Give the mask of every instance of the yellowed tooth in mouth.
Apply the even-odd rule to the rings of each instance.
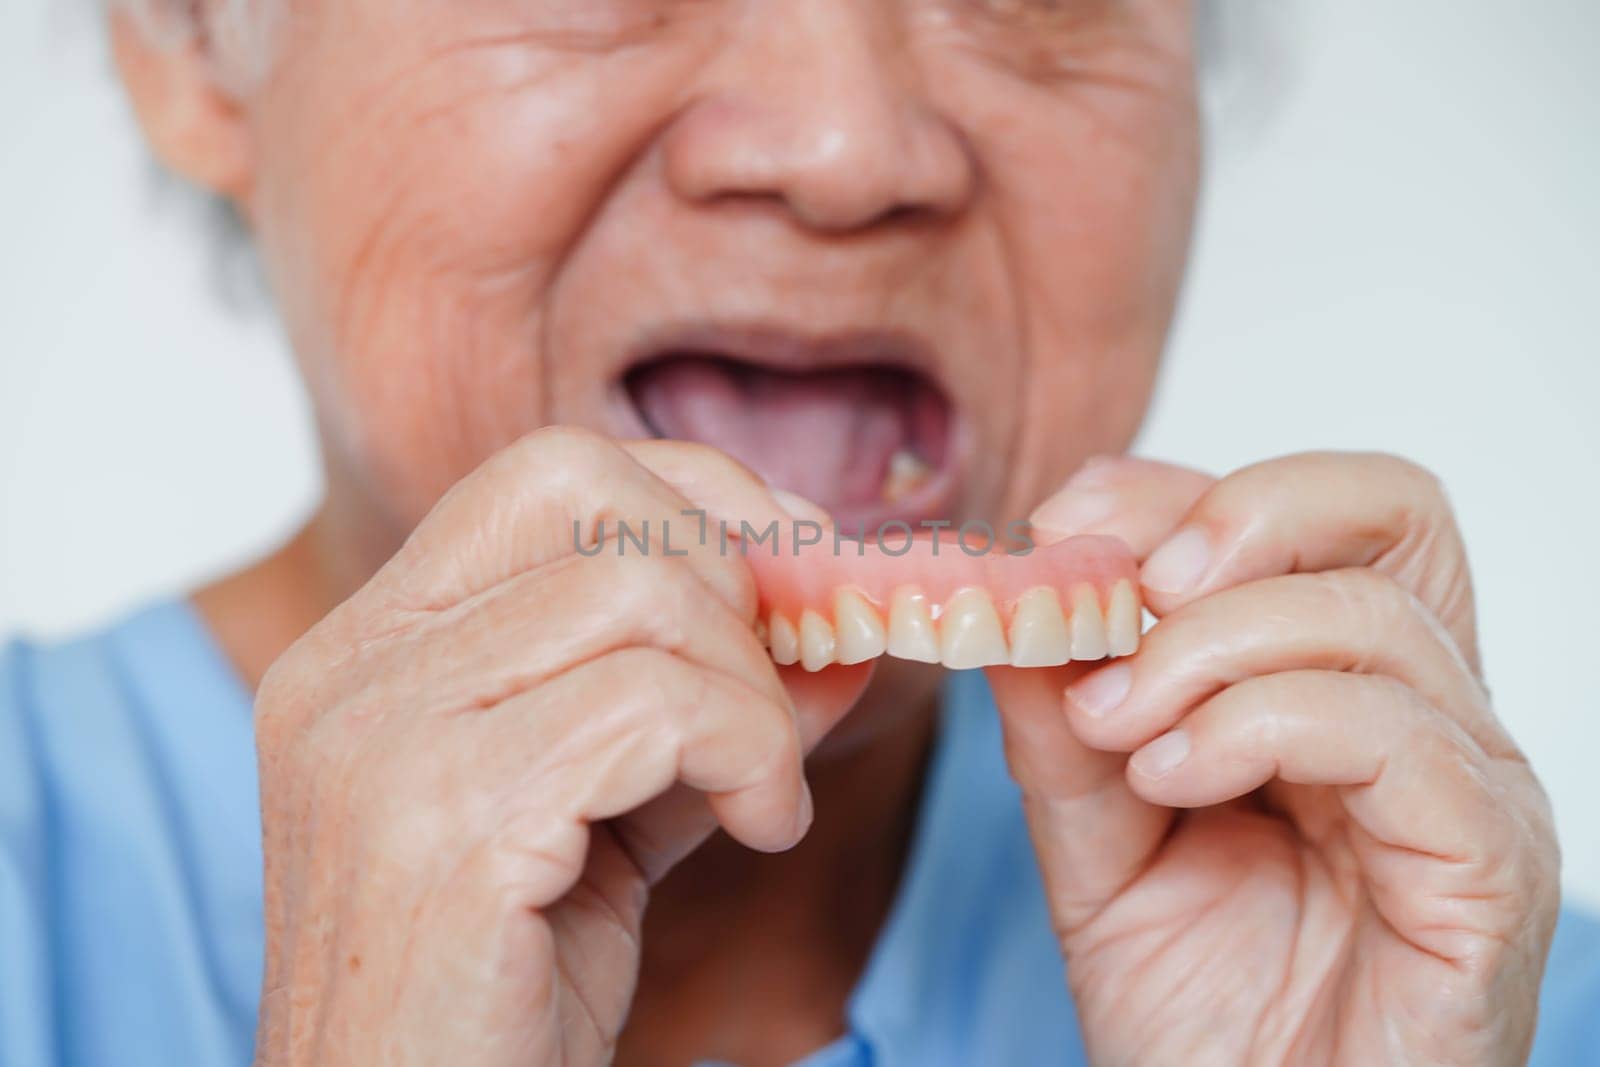
[[[837,639],[833,628],[824,617],[807,608],[800,617],[799,634],[800,662],[807,671],[819,671],[835,662]]]
[[[837,639],[837,662],[846,665],[859,663],[882,656],[886,651],[887,639],[883,622],[876,611],[859,592],[851,588],[842,588],[835,595],[834,623]]]
[[[902,586],[895,590],[891,599],[887,649],[889,654],[900,659],[937,664],[940,660],[939,638],[933,622],[929,601],[925,594],[913,586]]]
[[[1079,585],[1073,593],[1071,626],[1072,658],[1076,660],[1097,660],[1105,658],[1109,654],[1106,627],[1095,589],[1088,585]]]
[[[894,503],[907,498],[929,481],[934,473],[933,468],[923,459],[914,452],[906,448],[899,448],[891,457],[888,470],[881,492],[883,502]]]
[[[782,614],[774,612],[771,617],[768,628],[768,635],[772,658],[779,665],[787,666],[800,662],[800,647],[799,636],[793,624]]]
[[[979,588],[965,588],[958,591],[945,605],[939,621],[941,662],[950,669],[965,669],[1006,664],[1009,660],[1004,634],[998,614],[988,593]]]
[[[1061,666],[1071,661],[1071,640],[1064,612],[1059,598],[1053,588],[1039,587],[1026,592],[1018,601],[1013,616],[1010,634],[1011,666],[1031,668]]]

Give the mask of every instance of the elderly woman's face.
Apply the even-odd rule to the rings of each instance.
[[[1142,414],[1182,273],[1199,164],[1189,0],[324,0],[294,5],[273,73],[244,106],[253,164],[245,205],[318,407],[333,470],[360,479],[398,526],[413,523],[442,491],[496,449],[538,425],[572,422],[626,437],[654,435],[700,440],[730,452],[775,483],[861,521],[941,515],[1011,519],[1091,453],[1125,446]]]

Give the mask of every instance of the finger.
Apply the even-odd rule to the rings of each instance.
[[[449,687],[442,701],[449,706],[486,706],[512,692],[528,689],[569,666],[630,646],[654,647],[739,681],[793,711],[805,751],[809,752],[853,707],[873,675],[873,662],[810,673],[801,667],[777,667],[749,622],[711,594],[697,573],[679,559],[632,554],[585,559],[569,557],[491,589],[433,627],[424,626],[378,669],[416,677],[418,685],[439,686],[434,665],[442,659],[462,666],[441,683]],[[560,612],[528,610],[532,604],[562,604]]]
[[[1122,538],[1141,561],[1172,534],[1199,498],[1215,483],[1215,479],[1201,472],[1172,464],[1126,456],[1091,458],[1064,487],[1034,510],[1029,520],[1039,540],[1047,544],[1075,534],[1105,534]]]
[[[810,825],[810,796],[802,773],[800,741],[790,711],[734,680],[702,670],[660,650],[633,648],[604,655],[470,720],[475,739],[474,775],[485,784],[490,809],[520,797],[525,803],[503,818],[522,847],[546,858],[543,865],[526,873],[531,892],[547,903],[562,897],[582,871],[588,824],[632,812],[679,783],[706,795],[715,820],[735,839],[756,850],[775,851],[793,846]]]
[[[1507,903],[1529,899],[1542,872],[1523,860],[1534,838],[1520,830],[1523,818],[1537,816],[1536,785],[1522,764],[1490,760],[1465,731],[1402,684],[1388,678],[1314,671],[1285,673],[1248,680],[1224,691],[1187,716],[1179,727],[1138,750],[1129,761],[1127,775],[1133,790],[1150,802],[1180,808],[1206,808],[1240,797],[1274,781],[1331,788],[1359,831],[1348,839],[1383,915],[1404,936],[1440,955],[1456,958],[1475,940],[1470,931],[1488,929],[1521,912]]]
[[[1093,918],[1134,877],[1161,842],[1171,821],[1171,812],[1137,797],[1125,778],[1123,756],[1090,749],[1074,736],[1059,706],[1063,687],[1085,672],[1082,664],[1056,669],[1026,670],[994,667],[986,672],[999,710],[1008,765],[1020,790],[1056,928],[1065,939]]]
[[[1227,589],[1178,608],[1149,630],[1135,655],[1100,667],[1067,690],[1066,711],[1075,731],[1092,746],[1129,752],[1174,726],[1192,707],[1225,688],[1255,676],[1305,669],[1384,675],[1404,683],[1433,706],[1450,715],[1490,753],[1510,757],[1517,751],[1493,714],[1487,694],[1430,612],[1397,582],[1372,570],[1353,569],[1270,578]]]
[[[1153,803],[1186,808],[1214,806],[1243,796],[1276,779],[1299,785],[1358,787],[1369,791],[1362,803],[1363,824],[1391,844],[1451,859],[1474,847],[1475,827],[1462,823],[1461,801],[1474,791],[1455,788],[1468,783],[1462,771],[1484,762],[1485,755],[1465,732],[1396,680],[1324,671],[1292,671],[1250,679],[1228,688],[1190,712],[1176,727],[1138,749],[1128,760],[1127,776],[1135,791]]]
[[[679,784],[611,825],[626,849],[652,884],[704,841],[717,826],[717,817],[704,795]],[[873,673],[873,661],[857,665],[831,667],[815,674],[798,667],[778,668],[792,699],[802,750],[808,754],[859,700]]]
[[[1178,531],[1146,561],[1141,576],[1148,608],[1160,616],[1215,590],[1274,575],[1351,567],[1373,567],[1400,582],[1439,618],[1476,671],[1478,664],[1469,569],[1447,498],[1437,480],[1425,470],[1396,457],[1374,454],[1308,453],[1251,466],[1222,479],[1195,504]]]
[[[572,814],[590,821],[629,812],[676,781],[707,794],[720,823],[734,838],[753,848],[771,852],[793,846],[810,824],[810,797],[802,772],[803,748],[790,710],[737,681],[698,669],[676,657],[653,650],[631,649],[609,655],[592,666],[579,668],[543,700],[546,708],[560,707],[540,727],[558,741],[536,768],[552,771],[550,796],[559,796]],[[598,758],[591,764],[579,759],[588,753]]]
[[[779,667],[778,674],[789,692],[804,750],[808,753],[841,721],[858,702],[871,681],[877,660],[854,665],[832,665],[819,672],[809,672],[799,665]]]
[[[1087,672],[1082,664],[1057,669],[1021,670],[994,667],[986,671],[999,711],[1009,768],[1019,787],[1055,923],[1064,939],[1087,923],[1141,870],[1168,830],[1172,813],[1138,798],[1127,785],[1123,757],[1089,748],[1074,735],[1060,705],[1064,687]],[[1172,465],[1127,457],[1093,459],[1070,481],[1030,516],[1035,538],[1047,544],[1081,532],[1121,537],[1141,559],[1172,530],[1213,480],[1204,474]]]
[[[446,493],[373,583],[390,615],[407,616],[443,610],[512,577],[618,537],[624,521],[634,537],[663,551],[684,552],[683,560],[737,613],[754,619],[756,592],[747,565],[721,550],[715,537],[701,537],[696,505],[608,439],[591,431],[552,426],[532,433],[490,459]]]
[[[714,519],[735,524],[745,520],[758,529],[799,520],[831,529],[833,519],[819,506],[794,494],[769,488],[756,474],[719,450],[699,443],[671,441],[628,442],[623,446],[632,456]],[[778,674],[792,696],[803,743],[807,752],[838,723],[859,698],[872,677],[873,663],[845,667],[836,665],[819,672],[809,672],[798,666],[778,668]]]
[[[398,636],[383,656],[370,663],[362,674],[383,678],[385,689],[427,693],[436,710],[491,707],[574,666],[627,647],[653,647],[743,683],[773,702],[787,706],[790,700],[771,659],[747,620],[734,612],[683,559],[632,553],[565,557],[498,584],[449,611],[432,615]]]
[[[761,527],[774,520],[803,519],[831,527],[831,517],[818,505],[795,494],[769,487],[759,476],[731,456],[711,446],[693,442],[664,440],[628,441],[620,446],[639,462],[712,517],[736,524],[741,518]]]

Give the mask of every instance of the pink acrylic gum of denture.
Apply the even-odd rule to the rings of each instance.
[[[761,599],[758,629],[779,664],[801,663],[809,670],[888,655],[961,669],[998,665],[1038,667],[1131,654],[1137,647],[1141,620],[1136,561],[1125,543],[1111,537],[1079,536],[1017,554],[998,549],[982,555],[969,554],[948,530],[940,539],[887,535],[883,544],[836,541],[827,533],[819,544],[796,546],[778,541],[735,544],[754,572]]]

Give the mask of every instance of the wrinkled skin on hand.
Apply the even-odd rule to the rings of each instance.
[[[371,1063],[588,1064],[608,1062],[631,1000],[639,961],[640,921],[650,885],[719,826],[748,847],[773,851],[795,844],[811,820],[801,758],[858,698],[869,669],[779,673],[753,635],[755,589],[743,560],[699,546],[686,558],[574,554],[573,521],[671,515],[691,506],[766,522],[785,514],[761,484],[736,464],[702,446],[661,443],[619,447],[585,431],[543,430],[499,455],[445,496],[391,563],[278,661],[262,685],[257,706],[266,852],[267,976],[260,1020],[258,1063]],[[662,474],[699,493],[691,501]]]
[[[1508,1063],[1526,1056],[1556,905],[1557,854],[1544,794],[1492,714],[1479,674],[1468,569],[1445,499],[1427,474],[1390,457],[1310,455],[1266,463],[1217,482],[1188,470],[1134,460],[1099,461],[1034,513],[1042,537],[1091,531],[1121,535],[1145,558],[1146,597],[1160,620],[1132,659],[1094,667],[990,671],[1089,1049],[1094,1063]],[[741,468],[703,447],[659,444],[619,447],[582,431],[538,433],[485,466],[445,498],[393,562],[273,668],[259,704],[268,865],[269,970],[260,1062],[437,1062],[473,1048],[483,1063],[600,1063],[609,1060],[632,998],[648,886],[718,825],[752,848],[785,848],[803,834],[810,813],[800,758],[860,696],[864,671],[778,672],[753,638],[755,590],[740,560],[711,553],[624,569],[611,555],[579,560],[570,553],[571,519],[669,513],[691,506],[762,520],[783,516],[776,500]]]
[[[1130,460],[1096,462],[1034,514],[1036,524],[1062,532],[1115,532],[1143,556],[1147,603],[1159,620],[1134,658],[1092,670],[990,671],[1091,1057],[1096,1064],[1497,1064],[1523,1061],[1532,1041],[1540,976],[1556,919],[1559,862],[1548,804],[1526,761],[1495,718],[1480,672],[1471,584],[1463,546],[1443,492],[1427,472],[1387,456],[1303,455],[1253,466],[1218,482],[1181,468]]]

